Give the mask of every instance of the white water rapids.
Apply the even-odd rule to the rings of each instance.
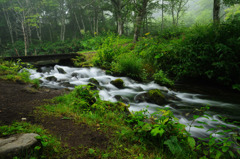
[[[212,132],[207,130],[211,128],[214,128],[219,125],[224,125],[227,127],[235,127],[237,126],[225,123],[219,119],[216,112],[206,112],[210,115],[209,119],[201,117],[196,120],[208,123],[204,125],[204,129],[197,128],[193,126],[190,129],[189,126],[192,122],[189,118],[189,114],[195,109],[204,106],[215,107],[219,109],[231,109],[236,111],[240,110],[238,104],[234,104],[202,98],[205,95],[173,91],[163,86],[161,86],[153,82],[147,83],[139,83],[129,78],[125,77],[116,77],[105,74],[105,71],[98,68],[77,68],[57,65],[53,67],[42,67],[40,73],[35,70],[28,70],[31,74],[30,78],[34,79],[39,78],[42,82],[41,86],[59,89],[60,88],[65,88],[74,89],[74,86],[79,85],[87,85],[90,78],[95,78],[99,83],[100,87],[99,94],[102,99],[114,102],[117,102],[116,95],[120,95],[130,106],[130,111],[138,111],[147,107],[150,106],[147,108],[150,113],[156,112],[158,108],[162,108],[166,107],[170,108],[173,112],[175,116],[179,119],[179,122],[186,125],[186,130],[190,130],[191,136],[200,137],[206,137]],[[165,92],[171,96],[177,97],[177,100],[172,99],[169,104],[160,106],[152,103],[142,102],[136,102],[136,96],[143,93],[153,89],[159,89]],[[119,89],[110,83],[112,80],[119,79],[117,78],[123,79],[125,87],[123,89]],[[55,76],[55,80],[50,81],[45,78],[49,77]],[[201,125],[194,121],[193,125]],[[66,71],[64,72],[58,71],[60,69]],[[235,118],[239,118],[240,112]]]

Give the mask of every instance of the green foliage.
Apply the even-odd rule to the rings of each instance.
[[[231,85],[238,82],[240,80],[238,74],[240,73],[240,69],[238,63],[240,57],[238,55],[240,43],[239,38],[240,35],[239,32],[240,31],[238,26],[240,21],[233,21],[224,23],[217,27],[213,25],[207,26],[197,26],[190,31],[186,36],[185,40],[181,42],[181,47],[177,53],[177,56],[182,57],[179,60],[178,64],[173,67],[176,72],[175,73],[179,76],[185,76],[192,77],[201,76],[213,80],[215,80],[226,85]]]
[[[65,103],[73,112],[96,112],[101,114],[107,112],[105,111],[109,111],[116,112],[114,111],[129,113],[128,108],[130,106],[126,106],[124,103],[118,102],[114,103],[106,101],[103,101],[99,98],[98,91],[94,90],[91,90],[91,86],[76,86],[74,90],[68,95],[61,97],[56,98],[56,101],[61,103]]]
[[[215,128],[212,128],[207,131],[210,131],[212,133],[206,138],[198,138],[201,139],[197,142],[196,151],[197,153],[203,152],[202,157],[203,158],[230,158],[228,157],[234,158],[238,158],[240,154],[240,152],[238,151],[234,153],[234,151],[238,150],[240,147],[239,142],[236,140],[240,139],[238,132],[239,126],[233,127],[227,127],[224,125],[219,125]],[[229,132],[233,132],[232,133],[231,135],[227,135],[225,134]],[[206,125],[208,123],[199,122],[198,123]],[[202,117],[209,118],[206,114]],[[215,136],[220,135],[217,137]]]
[[[143,60],[137,56],[131,53],[127,53],[129,54],[122,54],[117,57],[115,61],[115,62],[112,63],[112,71],[121,75],[124,75],[130,77],[134,79],[141,80],[146,78],[146,74],[145,73]]]
[[[235,19],[240,20],[240,5],[239,4],[235,4],[237,5],[234,5],[230,7],[225,10],[226,13],[225,20],[234,20]]]
[[[166,74],[161,70],[159,71],[153,75],[154,79],[158,84],[163,85],[170,86],[170,87],[174,85],[174,82],[168,78]]]
[[[31,80],[30,77],[29,79],[30,74],[27,69],[32,69],[33,67],[33,66],[27,63],[21,62],[19,59],[17,62],[9,61],[0,61],[0,78],[2,79],[9,80],[17,82],[29,83],[33,84],[35,88],[39,88],[39,86],[40,84],[38,79]]]
[[[95,50],[99,48],[99,47],[103,42],[104,36],[100,36],[90,37],[87,36],[82,39],[78,39],[62,41],[51,42],[47,41],[43,42],[35,41],[30,45],[29,46],[28,51],[28,55],[43,55],[54,54],[71,53],[86,50]],[[24,49],[25,49],[23,41],[17,41],[13,44],[10,44],[6,45],[4,49],[2,51],[5,57],[6,56],[24,56]]]
[[[109,35],[104,41],[100,48],[97,51],[97,56],[95,60],[95,65],[110,69],[111,67],[111,63],[121,54],[125,53],[129,51],[130,45],[124,45],[125,40],[121,40],[120,38],[113,35]]]
[[[188,133],[185,129],[185,125],[178,123],[176,118],[174,117],[172,112],[169,110],[160,109],[159,111],[154,113],[149,117],[146,110],[134,113],[133,115],[130,115],[126,122],[130,124],[135,134],[136,135],[135,140],[139,140],[143,142],[147,142],[149,145],[153,145],[162,148],[160,149],[168,150],[164,153],[169,152],[173,155],[178,157],[189,154],[189,147],[190,149],[194,146],[194,139],[189,137],[187,137]],[[165,149],[165,144],[167,147],[167,149]]]

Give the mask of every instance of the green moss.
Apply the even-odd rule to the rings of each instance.
[[[96,85],[99,85],[99,82],[94,78],[90,78],[89,81],[90,82]]]
[[[120,89],[124,87],[124,83],[122,79],[117,79],[110,82],[112,84],[118,88],[120,88]]]
[[[153,90],[149,90],[147,94],[147,101],[153,103],[155,103],[161,105],[166,103],[167,102],[165,97],[159,89],[155,89]]]

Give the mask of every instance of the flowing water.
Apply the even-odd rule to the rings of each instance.
[[[77,68],[57,65],[53,67],[42,67],[40,73],[35,70],[29,70],[31,74],[31,79],[40,78],[42,82],[41,86],[59,89],[59,88],[63,88],[74,89],[74,86],[81,85],[88,85],[90,78],[95,78],[99,83],[100,87],[99,91],[100,97],[104,100],[115,102],[120,96],[125,103],[130,104],[130,111],[138,111],[147,107],[148,111],[152,113],[158,110],[158,108],[164,108],[168,107],[174,114],[179,120],[179,122],[186,125],[186,129],[189,130],[192,136],[199,137],[206,137],[212,132],[206,130],[217,127],[219,125],[224,125],[227,127],[236,127],[235,125],[224,123],[217,115],[226,115],[231,119],[240,121],[240,101],[235,103],[230,100],[225,99],[221,98],[221,97],[217,99],[207,94],[195,93],[191,93],[191,91],[174,91],[167,88],[168,87],[161,86],[153,82],[147,83],[140,83],[126,77],[116,77],[105,74],[105,71],[98,68]],[[165,105],[159,105],[152,103],[144,102],[139,102],[136,97],[146,92],[153,89],[159,89],[164,92],[169,96],[174,97],[169,100],[169,103]],[[203,125],[204,129],[194,127],[194,126],[188,127],[192,122],[191,117],[194,111],[195,110],[200,108],[204,106],[209,106],[211,111],[205,112],[210,115],[209,119],[201,117],[197,119],[197,121],[206,122],[208,125]],[[117,78],[123,79],[125,87],[123,89],[119,89],[110,83],[112,80],[119,79]],[[201,125],[196,122],[194,122],[193,125]]]

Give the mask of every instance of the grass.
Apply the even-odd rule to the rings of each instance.
[[[125,104],[121,103],[113,103],[100,100],[94,93],[89,95],[89,89],[84,93],[88,92],[86,98],[82,93],[81,97],[79,96],[76,97],[77,89],[82,90],[79,92],[84,92],[82,87],[78,87],[72,92],[61,97],[57,97],[52,101],[54,104],[47,105],[40,107],[36,110],[36,114],[41,114],[41,118],[45,118],[50,116],[70,118],[74,120],[74,122],[79,123],[84,123],[91,127],[95,127],[106,134],[106,136],[110,136],[109,145],[106,150],[97,149],[93,151],[91,147],[85,147],[83,155],[87,153],[91,152],[92,155],[98,156],[101,158],[137,158],[145,156],[144,158],[153,158],[162,157],[163,155],[159,153],[160,149],[156,148],[151,149],[147,149],[148,145],[142,142],[135,140],[131,140],[134,138],[134,134],[131,129],[126,123],[124,119],[126,119],[129,113]],[[96,96],[97,100],[94,104],[90,105],[85,101],[90,101]],[[80,100],[77,98],[81,98]]]
[[[20,61],[15,62],[11,61],[1,61],[0,59],[0,79],[14,81],[14,82],[23,83],[28,83],[33,84],[33,86],[38,89],[40,84],[38,79],[31,80],[29,76],[30,76],[30,73],[26,70],[29,68],[30,69],[34,68],[32,66],[26,63],[24,63]],[[25,69],[26,67],[27,69]]]

